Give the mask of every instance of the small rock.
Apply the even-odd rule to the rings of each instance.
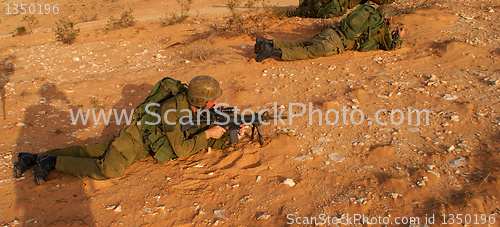
[[[455,146],[453,145],[451,146],[446,150],[449,152],[453,151],[454,149],[455,151]]]
[[[418,181],[417,184],[417,186],[421,187],[425,186],[425,182],[423,181]]]
[[[455,95],[451,95],[447,94],[443,96],[444,99],[448,101],[454,100],[458,98],[459,97]]]
[[[26,125],[22,122],[20,122],[15,125],[18,127],[23,127]]]
[[[323,148],[321,147],[311,147],[310,149],[312,153],[319,154],[321,154],[323,150]]]
[[[317,140],[324,143],[332,141],[331,140],[331,139],[326,137],[322,137]]]
[[[301,162],[306,160],[313,159],[313,157],[306,155],[302,155],[302,156],[294,158],[294,160],[299,161]]]
[[[337,157],[339,154],[335,152],[328,154],[328,157],[333,161],[339,163],[337,162],[341,162],[346,159],[344,158],[346,157]]]
[[[457,115],[452,115],[451,118],[452,121],[458,122],[459,120],[459,116]]]
[[[427,165],[426,166],[431,170],[435,168],[435,165],[429,164]]]
[[[292,187],[296,184],[295,183],[292,179],[287,179],[283,181],[283,184],[290,185],[288,186]]]
[[[465,159],[466,158],[460,157],[456,159],[451,161],[449,166],[453,168],[455,168],[459,167],[464,166],[466,162]]]
[[[257,219],[257,220],[266,219],[266,220],[271,216],[265,213],[263,214],[261,214]]]
[[[388,193],[388,195],[394,199],[397,199],[398,197],[402,197],[402,195],[397,193]]]
[[[260,182],[262,178],[261,176],[257,176],[256,181],[256,182]]]
[[[427,170],[429,171],[426,172],[434,174],[436,177],[440,177],[440,174],[434,171]]]
[[[106,210],[110,210],[115,209],[115,206],[114,205],[110,205],[106,207]]]
[[[221,213],[225,211],[225,209],[221,209],[223,210],[214,210],[214,215],[215,213],[217,217],[225,219],[229,219],[227,218]]]
[[[409,132],[413,133],[418,132],[420,132],[420,129],[418,128],[411,128],[410,127]]]
[[[119,206],[114,209],[114,212],[118,212],[117,213],[122,211],[122,208],[120,204]]]
[[[81,60],[77,57],[74,57],[73,60],[75,62],[77,62]]]

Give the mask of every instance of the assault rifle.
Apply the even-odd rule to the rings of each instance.
[[[252,126],[252,133],[250,139],[253,140],[256,131],[260,145],[263,146],[262,137],[259,130],[259,127],[263,121],[268,121],[272,120],[285,119],[288,117],[284,116],[279,116],[275,117],[270,115],[268,110],[261,114],[257,113],[242,115],[237,114],[234,107],[227,107],[229,108],[210,109],[208,114],[201,115],[203,116],[198,116],[193,119],[180,118],[181,131],[186,131],[190,129],[198,126],[202,124],[206,124],[208,125],[212,123],[219,126],[224,127],[228,127],[228,131],[230,138],[230,143],[232,144],[238,142],[238,135],[241,125],[247,125],[247,124]]]
[[[397,43],[397,39],[398,39],[400,35],[399,32],[400,32],[399,27],[395,27],[397,28],[393,31],[392,36],[392,49],[395,50],[396,48]]]

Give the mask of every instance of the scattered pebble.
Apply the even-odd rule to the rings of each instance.
[[[287,179],[283,181],[283,184],[290,185],[288,186],[292,187],[296,184],[295,183],[292,179]]]
[[[341,162],[346,159],[344,158],[346,157],[337,157],[339,154],[335,152],[328,154],[328,157],[334,162]]]
[[[220,210],[214,210],[214,215],[215,213],[217,217],[222,218],[227,220],[228,218],[223,215],[222,212],[223,212],[226,210],[224,209]]]
[[[427,170],[429,171],[426,172],[434,174],[436,177],[440,177],[440,174],[434,171]]]
[[[402,195],[398,193],[388,193],[388,194],[391,198],[396,199],[399,197],[402,197]]]
[[[324,149],[321,147],[311,147],[310,149],[312,153],[317,154],[321,154]]]
[[[331,139],[326,137],[322,137],[317,140],[324,143],[332,141],[331,140]]]
[[[265,219],[266,220],[271,216],[269,214],[263,213],[265,214],[261,214],[257,219],[258,220]]]
[[[456,168],[464,166],[466,162],[465,159],[466,158],[460,157],[456,159],[451,161],[449,166],[453,168]]]
[[[294,160],[299,161],[301,162],[306,160],[313,159],[313,157],[306,155],[302,155],[302,156],[294,158]]]
[[[459,97],[455,95],[451,95],[447,94],[443,96],[444,99],[448,101],[450,101],[454,100],[458,98]]]
[[[449,152],[453,151],[454,149],[455,151],[455,146],[453,145],[451,146],[446,150]]]

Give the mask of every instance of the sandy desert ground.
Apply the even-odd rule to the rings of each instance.
[[[290,62],[273,59],[256,62],[253,47],[255,36],[243,34],[231,37],[193,38],[209,32],[211,24],[224,24],[230,14],[224,1],[194,0],[187,21],[162,27],[160,17],[180,11],[175,0],[81,1],[60,2],[48,0],[42,4],[59,4],[60,13],[36,15],[39,21],[32,34],[11,37],[17,26],[26,25],[22,15],[8,15],[6,5],[31,2],[4,0],[0,16],[0,92],[2,104],[0,126],[0,225],[9,226],[282,226],[292,222],[311,223],[306,217],[336,217],[349,227],[354,215],[386,218],[388,226],[500,226],[500,81],[500,6],[497,0],[410,1],[398,0],[394,5],[398,11],[393,27],[402,25],[407,31],[403,48],[394,51],[346,52],[340,55],[316,59]],[[205,150],[191,157],[160,163],[151,158],[133,164],[122,178],[101,181],[54,172],[43,187],[34,185],[32,168],[19,179],[13,178],[12,167],[18,152],[42,152],[49,149],[107,141],[113,138],[120,126],[113,124],[72,124],[69,110],[97,108],[131,110],[145,98],[156,81],[167,76],[186,82],[201,74],[214,76],[225,92],[219,101],[245,109],[258,110],[280,106],[288,114],[298,114],[302,109],[289,103],[307,103],[307,111],[345,108],[348,114],[364,112],[362,125],[344,124],[342,118],[336,125],[326,125],[315,112],[310,123],[306,116],[293,118],[293,124],[261,126],[266,143],[262,148],[256,141],[245,139],[229,150]],[[321,31],[322,20],[293,17],[267,20],[259,25],[266,37],[303,41]],[[80,23],[81,32],[72,45],[58,43],[52,31],[55,21],[63,17]],[[137,24],[133,27],[105,32],[105,23],[111,15],[116,17],[129,8],[133,9]],[[397,114],[415,110],[429,110],[429,124],[408,124],[408,117]],[[297,7],[298,0],[272,0],[269,4],[284,9]],[[387,109],[378,118],[389,123],[392,116],[402,124],[370,124],[379,109]],[[396,225],[411,217],[420,217],[420,223]],[[356,123],[362,115],[353,114]],[[435,216],[435,223],[424,223]]]

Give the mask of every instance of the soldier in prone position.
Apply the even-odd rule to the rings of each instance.
[[[18,153],[18,160],[14,165],[14,175],[19,178],[29,167],[36,165],[34,171],[34,180],[36,184],[40,185],[45,183],[50,173],[55,170],[65,173],[91,177],[98,180],[120,177],[125,173],[125,169],[134,162],[145,159],[150,156],[154,156],[158,161],[163,162],[173,158],[191,156],[208,147],[222,149],[228,146],[229,137],[223,135],[227,131],[219,126],[200,125],[185,132],[181,131],[180,118],[190,112],[195,119],[197,110],[211,108],[217,104],[217,100],[222,94],[219,84],[214,78],[207,76],[198,76],[192,79],[188,87],[177,94],[161,103],[159,111],[163,121],[152,129],[145,128],[144,123],[136,124],[142,120],[135,118],[132,124],[124,126],[112,141],[85,146],[73,146],[60,149],[54,149],[39,154],[29,153]],[[244,138],[244,133],[241,128],[238,135],[239,139]],[[177,111],[169,111],[164,119],[165,113],[173,108]],[[176,122],[175,126],[167,123],[167,122]]]
[[[352,9],[358,5],[367,3],[369,0],[302,0],[296,10],[291,11],[287,11],[287,16],[290,17],[296,16],[314,18],[326,18],[339,17],[345,14],[348,9]],[[394,2],[394,0],[370,0],[378,5],[385,5],[390,4]]]
[[[260,62],[265,59],[272,57],[279,57],[283,60],[288,61],[310,59],[329,56],[341,53],[347,50],[368,51],[381,49],[384,50],[394,50],[401,47],[405,33],[405,30],[400,27],[390,33],[389,26],[393,19],[394,13],[394,9],[389,6],[379,6],[376,10],[372,5],[365,4],[358,7],[346,17],[342,19],[339,26],[326,29],[305,42],[292,41],[257,37],[254,50],[257,54],[256,61]]]

